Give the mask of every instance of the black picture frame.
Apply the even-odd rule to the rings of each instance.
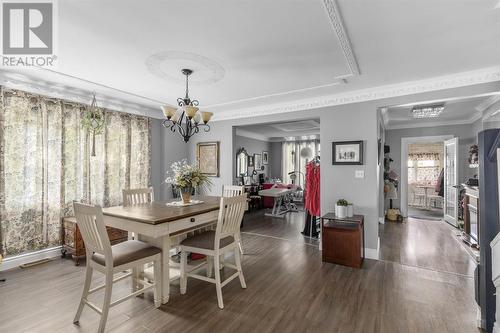
[[[363,155],[364,157],[363,140],[358,140],[356,141],[344,141],[332,142],[332,165],[363,165]],[[354,145],[358,146],[357,148],[358,154],[356,160],[350,160],[342,161],[342,159],[337,153],[338,149],[344,146],[352,146]]]

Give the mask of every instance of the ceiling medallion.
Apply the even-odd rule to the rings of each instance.
[[[166,105],[162,107],[163,114],[166,118],[163,122],[163,126],[170,129],[173,132],[178,132],[183,138],[184,142],[188,142],[191,136],[199,132],[200,128],[203,128],[205,132],[211,131],[208,123],[213,114],[212,112],[198,112],[199,108],[197,107],[199,104],[198,100],[191,100],[189,96],[189,76],[194,72],[190,69],[182,69],[182,73],[186,78],[186,87],[185,96],[177,98],[178,108]],[[203,124],[199,122],[203,120]]]
[[[434,105],[430,105],[416,106],[412,108],[411,112],[413,116],[413,118],[435,118],[439,116],[443,111],[446,105],[442,104],[436,104]]]
[[[170,72],[161,67],[163,63],[169,63],[174,64],[177,62],[191,66],[198,72],[196,80],[191,80],[191,84],[200,85],[204,85],[216,83],[225,76],[225,71],[223,67],[215,61],[204,56],[195,53],[180,51],[164,51],[152,55],[147,58],[145,63],[150,73],[162,79],[170,81],[181,81],[177,73],[178,72]],[[204,73],[203,77],[200,73]]]

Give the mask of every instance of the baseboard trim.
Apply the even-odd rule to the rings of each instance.
[[[365,248],[365,258],[368,259],[379,260],[380,241],[380,238],[378,238],[377,245],[377,249],[367,248]]]
[[[12,257],[5,258],[0,266],[0,271],[3,271],[18,267],[18,266],[39,260],[46,259],[56,258],[61,256],[61,246],[53,247],[37,251],[22,254]]]

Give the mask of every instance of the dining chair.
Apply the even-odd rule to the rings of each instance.
[[[130,189],[126,189],[122,190],[123,198],[123,206],[130,206],[139,204],[150,203],[154,201],[154,195],[153,186],[148,188]]]
[[[185,295],[187,288],[187,278],[191,277],[215,284],[219,308],[223,309],[222,287],[238,276],[242,288],[246,288],[246,284],[243,275],[241,263],[241,257],[236,238],[236,236],[239,231],[247,200],[246,195],[231,197],[221,197],[216,230],[207,231],[182,241],[180,246],[181,252],[181,262],[180,293]],[[191,271],[187,273],[187,252],[194,252],[203,254],[214,258],[214,267],[220,267],[220,256],[230,251],[234,251],[234,265],[226,262],[224,266],[233,269],[237,271],[223,281],[221,281],[221,274],[219,269],[215,269],[215,278],[199,275]],[[209,261],[207,261],[207,270],[210,269]]]
[[[425,207],[425,194],[423,191],[423,189],[412,184],[410,186],[409,184],[409,189],[411,197],[411,204],[412,206]]]
[[[130,298],[138,295],[149,289],[154,288],[154,305],[158,308],[161,304],[161,286],[162,280],[161,271],[161,250],[146,243],[135,240],[130,240],[111,246],[103,219],[102,208],[98,206],[92,206],[73,202],[77,223],[85,244],[87,258],[85,280],[81,299],[73,323],[78,323],[85,304],[101,315],[98,332],[104,332],[105,327],[110,307],[117,305]],[[133,284],[141,283],[144,288],[111,302],[112,284],[131,276]],[[153,283],[143,280],[135,281],[135,277],[130,273],[123,274],[115,278],[115,274],[132,269],[150,262],[154,263],[154,279]],[[106,289],[102,308],[89,301],[87,296],[102,289]],[[105,275],[105,283],[97,287],[90,289],[94,269]]]
[[[245,194],[244,188],[243,186],[225,185],[223,187],[223,197],[231,197],[240,196],[244,194]],[[239,229],[236,236],[236,240],[238,244],[241,254],[244,254],[242,246],[241,235],[240,231]],[[245,208],[245,210],[248,210],[248,199]]]

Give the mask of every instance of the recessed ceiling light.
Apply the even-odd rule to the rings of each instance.
[[[437,117],[441,114],[444,109],[444,104],[437,104],[435,105],[425,105],[417,106],[413,107],[411,112],[414,118],[433,118]]]

